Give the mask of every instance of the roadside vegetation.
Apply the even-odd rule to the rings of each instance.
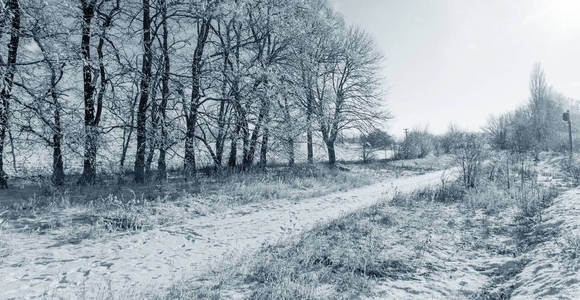
[[[358,297],[383,298],[432,297],[436,298],[453,297],[481,299],[509,298],[510,290],[504,283],[520,271],[526,264],[523,255],[545,238],[545,233],[535,231],[542,218],[542,212],[558,194],[557,188],[526,177],[522,183],[507,188],[507,181],[521,178],[515,168],[511,179],[498,175],[494,165],[488,165],[481,170],[475,187],[461,174],[457,180],[443,181],[441,185],[407,194],[399,194],[376,205],[350,214],[326,224],[321,224],[309,231],[276,244],[266,245],[256,253],[221,268],[202,281],[178,283],[167,295],[167,299],[213,298],[218,299],[234,296],[251,299],[349,299]],[[568,252],[575,253],[573,239]]]
[[[426,172],[448,168],[451,162],[448,156],[419,159],[402,162],[391,160],[378,160],[363,164],[348,162],[339,162],[340,168],[330,168],[324,164],[311,165],[299,164],[291,167],[282,165],[244,170],[208,171],[205,175],[200,174],[194,182],[181,179],[152,185],[133,185],[117,181],[107,185],[89,188],[73,185],[55,188],[48,183],[22,189],[14,194],[0,196],[0,207],[2,222],[9,223],[11,229],[25,229],[31,232],[42,233],[58,233],[63,243],[78,243],[84,240],[104,237],[111,233],[136,232],[183,221],[183,213],[187,212],[190,217],[208,215],[247,204],[284,199],[297,201],[364,186],[392,177],[421,174]]]

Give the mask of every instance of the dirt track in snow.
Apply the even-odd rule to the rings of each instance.
[[[109,236],[96,240],[85,240],[77,244],[62,244],[51,234],[40,235],[35,233],[9,232],[9,240],[15,251],[0,260],[0,299],[44,297],[70,299],[77,298],[106,298],[111,293],[116,299],[138,295],[147,290],[159,291],[170,286],[177,280],[200,276],[209,271],[212,265],[230,257],[256,249],[265,242],[274,242],[285,236],[307,230],[319,222],[324,222],[339,217],[344,214],[389,199],[396,191],[405,192],[440,183],[442,176],[450,172],[438,171],[421,175],[386,179],[382,182],[366,187],[320,197],[295,201],[282,200],[245,205],[222,213],[187,218],[187,212],[182,223],[133,234],[121,234]]]

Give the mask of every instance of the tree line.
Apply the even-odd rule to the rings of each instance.
[[[570,109],[570,117],[574,126],[571,132],[576,133],[580,124],[577,112],[579,107],[577,102],[559,93],[549,85],[541,64],[536,63],[531,73],[529,83],[529,98],[527,102],[513,111],[491,117],[484,129],[490,144],[495,149],[522,154],[531,153],[536,160],[540,151],[565,151],[569,150],[568,127],[562,115]]]
[[[382,57],[371,37],[361,29],[347,25],[325,0],[203,0],[193,1],[171,0],[2,0],[0,4],[0,44],[5,45],[0,58],[0,187],[7,188],[6,162],[27,159],[23,149],[48,149],[52,154],[52,181],[57,186],[65,183],[65,162],[72,157],[83,157],[79,184],[95,184],[100,157],[115,153],[119,171],[125,170],[133,157],[134,180],[139,184],[150,178],[164,180],[167,176],[167,155],[182,157],[185,177],[194,176],[198,170],[201,152],[208,153],[215,168],[230,167],[248,168],[255,164],[265,165],[272,148],[284,152],[290,165],[294,163],[296,146],[305,144],[309,164],[314,160],[313,139],[320,139],[324,144],[331,166],[336,162],[335,144],[341,133],[354,129],[369,133],[387,115],[382,104],[380,69]]]

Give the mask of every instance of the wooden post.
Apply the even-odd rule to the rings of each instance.
[[[567,122],[568,123],[568,127],[569,145],[569,167],[573,166],[572,165],[573,151],[572,135],[571,128],[571,123],[570,112],[568,109],[563,115],[563,120]]]

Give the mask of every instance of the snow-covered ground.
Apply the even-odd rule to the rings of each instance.
[[[391,198],[395,192],[409,192],[426,186],[440,184],[442,177],[452,177],[450,170],[386,179],[382,182],[365,187],[309,199],[265,201],[219,210],[200,217],[195,199],[184,198],[164,204],[163,209],[171,211],[176,222],[161,223],[146,231],[106,234],[96,239],[81,239],[77,242],[62,242],[65,228],[37,231],[16,226],[7,221],[0,230],[0,299],[12,299],[44,297],[49,299],[106,298],[142,298],[163,293],[165,289],[184,279],[202,279],[215,266],[220,267],[266,244],[274,243],[351,212]],[[385,231],[384,241],[386,256],[409,262],[419,270],[414,276],[388,279],[379,282],[369,297],[378,299],[499,297],[504,292],[516,299],[576,299],[580,292],[580,189],[575,188],[561,194],[543,214],[542,221],[535,226],[534,233],[542,238],[527,251],[522,253],[516,247],[512,234],[514,206],[491,216],[480,210],[469,210],[460,204],[444,205],[429,203],[407,207],[389,206],[389,215],[398,223]],[[539,183],[570,189],[570,180],[559,170],[562,156],[543,157],[537,168]],[[74,217],[75,207],[59,213]]]
[[[546,209],[543,221],[539,226],[547,235],[546,240],[526,255],[529,262],[522,271],[511,281],[516,287],[512,294],[512,299],[580,299],[580,189],[572,189],[556,198],[552,206]]]
[[[440,183],[442,176],[449,176],[449,172],[438,171],[417,176],[392,178],[370,186],[345,192],[298,201],[283,200],[245,205],[222,212],[201,217],[186,206],[178,208],[181,212],[179,224],[160,226],[148,231],[111,235],[95,240],[83,240],[75,244],[61,242],[58,237],[62,235],[57,229],[44,234],[22,230],[10,230],[10,226],[5,227],[3,234],[8,246],[5,254],[0,256],[0,299],[41,297],[70,299],[83,298],[105,298],[113,294],[116,298],[139,297],[146,291],[157,292],[172,285],[175,281],[204,274],[211,269],[211,265],[254,249],[266,242],[274,242],[287,235],[297,233],[310,228],[316,224],[336,218],[344,214],[389,199],[396,191],[405,192]]]

